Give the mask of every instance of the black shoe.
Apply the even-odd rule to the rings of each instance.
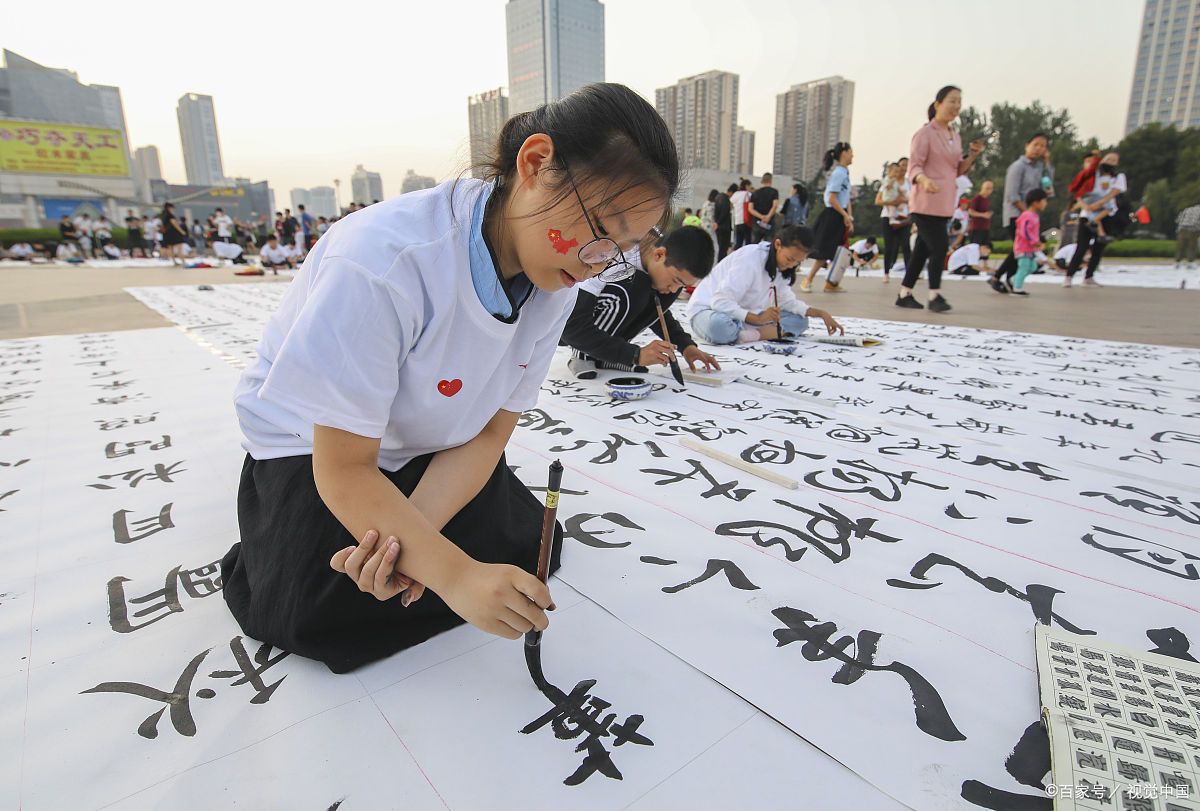
[[[895,305],[899,307],[913,309],[924,309],[924,306],[920,303],[910,294],[908,295],[898,296],[896,300]]]
[[[1014,295],[1029,296],[1028,292],[1022,289],[1016,289],[1015,288],[1011,291]]]
[[[989,282],[992,289],[999,293],[1006,294],[1009,292],[1007,287],[996,277],[992,277]]]
[[[946,312],[952,309],[948,302],[939,294],[934,299],[930,300],[928,307],[931,311],[938,312]]]

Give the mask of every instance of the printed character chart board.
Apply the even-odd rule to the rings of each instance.
[[[566,371],[565,352],[552,367],[537,406],[523,414],[507,460],[536,492],[549,460],[560,457],[568,470],[561,516],[567,535],[560,579],[619,620],[748,701],[894,798],[913,808],[1047,808],[1050,760],[1041,718],[1030,621],[1186,660],[1196,633],[1200,493],[1195,485],[1200,439],[1200,355],[1195,350],[950,327],[847,319],[847,332],[884,338],[878,347],[827,345],[808,340],[790,356],[773,356],[757,345],[713,348],[725,370],[721,386],[677,385],[660,377],[649,400],[622,404],[607,397],[603,380],[578,381]],[[245,285],[236,294],[155,288],[154,305],[232,363],[251,353],[278,289],[256,294]],[[798,483],[794,491],[756,475],[746,467],[775,472]],[[733,467],[693,449],[697,442],[743,464]]]
[[[1060,811],[1103,808],[1158,809],[1165,811],[1193,811],[1200,808],[1197,777],[1200,772],[1200,663],[1135,650],[1040,625],[1035,630],[1040,694],[1051,746],[1053,781],[1049,791],[1058,798],[1054,807]]]

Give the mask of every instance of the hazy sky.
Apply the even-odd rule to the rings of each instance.
[[[186,91],[211,94],[215,102],[226,175],[269,180],[282,206],[290,189],[343,182],[342,204],[349,196],[349,177],[357,163],[381,173],[386,195],[395,195],[407,168],[443,179],[457,174],[467,163],[467,96],[507,83],[503,0],[374,3],[296,2],[67,2],[47,8],[35,3],[6,3],[0,45],[49,66],[74,69],[84,82],[121,86],[132,146],[158,145],[167,181],[185,182],[175,108],[176,99]],[[987,107],[997,100],[1068,107],[1082,135],[1113,143],[1122,135],[1143,4],[1140,0],[1095,0],[1088,2],[957,0],[785,0],[660,2],[606,0],[606,80],[627,84],[653,102],[655,88],[712,68],[741,75],[740,124],[757,132],[755,171],[771,169],[775,95],[795,83],[839,73],[857,83],[851,140],[857,153],[853,176],[876,175],[880,162],[903,153],[937,87],[951,82],[964,88],[964,104]]]

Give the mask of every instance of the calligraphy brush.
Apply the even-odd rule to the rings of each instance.
[[[656,292],[652,294],[656,305],[660,328],[662,332],[663,340],[670,341],[670,337],[668,332],[663,309],[661,305],[661,301]],[[673,352],[669,363],[673,377],[680,386],[685,386],[684,379],[677,358]]]
[[[544,583],[548,580],[551,554],[553,544],[563,467],[558,459],[550,464],[537,568],[537,577]],[[544,693],[550,686],[545,678],[542,667],[540,641],[543,632],[535,629],[525,634],[524,641],[525,657],[530,674],[535,684]]]
[[[778,309],[778,298],[777,291],[772,281],[770,288],[772,302],[772,306],[776,309]],[[777,322],[777,338],[782,340],[784,337],[781,315]]]

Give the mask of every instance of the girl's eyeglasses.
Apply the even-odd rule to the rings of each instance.
[[[607,267],[595,277],[605,282],[618,282],[626,280],[636,273],[638,268],[626,260],[622,251],[616,241],[599,234],[575,184],[565,160],[560,157],[569,182],[581,208],[586,222],[593,235],[593,240],[583,245],[578,252],[579,259],[586,264],[593,265],[604,263]],[[656,239],[661,238],[661,230],[652,227],[650,235]]]

